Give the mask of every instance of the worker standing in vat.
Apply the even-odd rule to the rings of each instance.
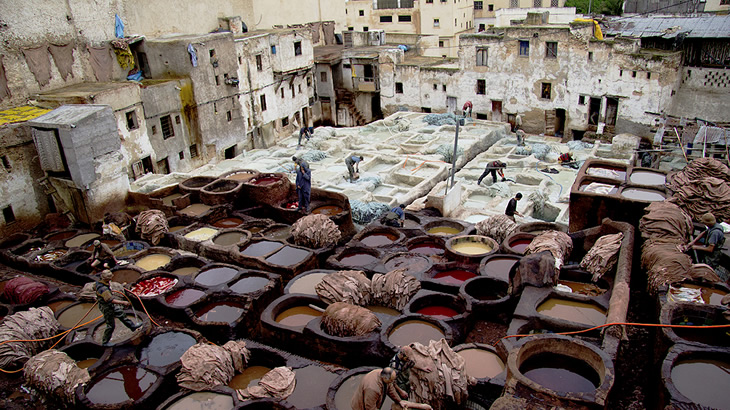
[[[467,117],[471,118],[472,116],[472,112],[473,106],[471,101],[466,101],[462,109],[463,112],[465,117],[469,116]]]
[[[497,173],[501,178],[502,182],[506,181],[503,169],[506,168],[507,164],[498,160],[494,160],[496,161],[489,162],[486,167],[484,172],[478,179],[477,185],[479,185],[484,177],[491,173],[493,181],[493,183],[497,183]]]
[[[505,210],[505,214],[514,222],[516,222],[515,216],[513,215],[524,216],[517,211],[517,202],[522,198],[522,194],[518,192],[514,198],[510,199],[507,206]]]
[[[113,297],[110,286],[110,282],[113,275],[109,269],[102,271],[100,280],[96,284],[95,289],[99,308],[103,315],[107,326],[102,338],[102,346],[110,346],[110,340],[115,328],[115,319],[117,318],[128,328],[133,331],[138,329],[143,325],[140,323],[132,323],[127,317],[123,310],[119,309],[118,305],[131,306],[130,302],[126,301],[117,300]]]
[[[405,216],[404,211],[405,205],[401,204],[398,206],[393,208],[388,212],[384,216],[381,222],[385,225],[395,227],[404,227],[404,218]]]
[[[109,269],[117,265],[118,261],[116,260],[115,256],[112,251],[107,244],[103,243],[99,240],[94,240],[93,245],[93,249],[92,254],[89,258],[90,266],[95,269]]]
[[[727,281],[728,277],[727,272],[723,269],[719,270],[720,264],[721,251],[725,241],[724,231],[721,224],[717,223],[715,216],[711,213],[706,213],[700,217],[700,221],[708,228],[700,234],[691,242],[682,248],[682,252],[691,249],[699,252],[698,263],[704,263],[712,267],[722,280]],[[696,244],[701,242],[701,246]]]
[[[297,212],[302,211],[306,214],[309,210],[309,206],[311,190],[311,171],[307,162],[295,156],[291,158],[295,162],[296,175],[296,179],[295,183],[298,196],[298,206],[296,210]]]
[[[395,382],[396,378],[396,372],[390,367],[372,370],[363,377],[351,401],[352,410],[380,410],[387,394],[394,402],[405,408],[408,403],[404,403],[404,398],[408,396],[405,392],[399,389]]]
[[[355,179],[359,178],[359,163],[364,159],[363,156],[349,155],[345,160],[346,165],[349,173],[349,182],[353,183]]]

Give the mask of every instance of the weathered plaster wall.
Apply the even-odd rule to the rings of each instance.
[[[719,69],[692,67],[683,67],[681,75],[681,82],[672,104],[668,110],[668,114],[690,118],[698,117],[713,122],[730,122],[730,94],[728,84],[730,84],[730,73],[725,69]]]

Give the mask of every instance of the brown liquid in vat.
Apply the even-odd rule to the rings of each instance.
[[[235,390],[236,389],[245,389],[249,387],[256,386],[261,378],[272,369],[262,366],[251,366],[246,368],[242,373],[236,374],[233,378],[228,384],[228,386]]]
[[[403,346],[414,342],[418,342],[427,346],[431,340],[439,340],[445,336],[442,330],[432,323],[418,320],[409,320],[398,324],[390,333],[388,339],[389,337],[390,342],[397,346]]]
[[[606,312],[602,309],[592,304],[556,298],[550,298],[537,307],[537,312],[554,318],[566,320],[593,326],[597,326],[605,323],[606,316]]]
[[[141,368],[134,366],[123,366],[107,374],[103,377],[95,381],[88,390],[86,394],[87,399],[93,404],[98,405],[109,405],[120,404],[130,400],[136,401],[141,398],[158,378],[155,374]]]
[[[477,378],[492,378],[503,372],[505,368],[505,364],[499,356],[488,350],[476,348],[470,348],[468,349],[464,349],[458,352],[457,353],[465,359],[466,371],[468,375]]]
[[[322,315],[322,313],[307,306],[299,306],[290,308],[279,314],[275,319],[275,321],[283,325],[300,329],[305,327],[310,321]]]
[[[292,247],[290,246],[285,246],[274,254],[266,258],[267,262],[275,265],[284,266],[292,266],[300,263],[306,259],[310,254],[310,252],[306,250]]]

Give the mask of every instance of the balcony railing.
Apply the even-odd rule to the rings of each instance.
[[[378,78],[372,77],[354,77],[353,80],[353,85],[356,90],[363,92],[379,92],[379,83]]]

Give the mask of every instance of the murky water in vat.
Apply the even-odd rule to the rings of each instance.
[[[239,305],[229,302],[219,302],[211,304],[205,306],[196,313],[197,318],[204,322],[219,322],[232,323],[241,317],[245,310]]]
[[[519,262],[519,259],[496,257],[497,258],[492,258],[487,261],[484,268],[485,276],[503,280],[508,282],[510,271],[515,264]]]
[[[568,356],[550,353],[541,353],[529,358],[520,366],[520,370],[524,376],[547,388],[561,392],[573,392],[577,393],[594,391],[600,384],[600,377],[593,368],[584,361]]]
[[[388,307],[380,306],[370,305],[365,307],[374,313],[382,323],[389,322],[395,318],[401,315],[400,311]]]
[[[697,404],[718,409],[726,409],[730,407],[730,363],[724,361],[701,359],[691,359],[678,362],[671,370],[671,377],[674,384],[680,393]]]
[[[197,301],[205,295],[205,292],[197,289],[192,289],[189,288],[185,289],[181,289],[171,294],[166,296],[165,300],[169,304],[176,307],[186,307],[192,304]]]
[[[241,250],[241,254],[247,256],[254,257],[258,257],[270,254],[280,249],[284,246],[281,242],[265,241],[258,241],[250,244]]]
[[[58,301],[52,302],[46,305],[51,308],[51,309],[54,313],[61,309],[62,308],[71,304],[75,302],[71,300],[62,300]]]
[[[197,343],[194,337],[186,333],[173,331],[160,334],[154,337],[140,352],[139,362],[145,365],[164,367],[179,361],[183,353]]]
[[[537,307],[537,312],[548,316],[593,326],[604,324],[606,317],[606,311],[592,304],[556,298],[550,298]]]
[[[169,206],[173,206],[173,200],[182,197],[182,193],[176,193],[169,195],[162,198],[161,199],[164,205]]]
[[[339,260],[341,264],[352,266],[364,266],[375,262],[379,259],[372,255],[364,253],[355,253],[353,254],[349,254],[343,257]]]
[[[456,352],[465,359],[465,367],[468,375],[478,379],[481,378],[492,378],[503,372],[505,368],[505,364],[498,355],[488,350],[476,348],[469,348]]]
[[[65,247],[79,247],[92,240],[101,236],[96,233],[85,233],[87,234],[82,234],[75,237],[65,242]]]
[[[91,320],[102,314],[98,307],[93,305],[95,303],[82,303],[70,307],[59,315],[57,319],[60,325],[66,328],[72,328],[82,317],[86,316],[81,323],[83,323]],[[101,318],[92,323],[100,323],[103,319]],[[86,315],[90,308],[92,310]]]
[[[236,293],[240,294],[253,293],[261,290],[265,288],[270,282],[269,278],[258,276],[248,276],[240,279],[230,286],[230,290]]]
[[[251,366],[246,368],[242,373],[236,374],[227,385],[233,389],[245,389],[249,387],[256,386],[261,378],[272,369],[264,366]]]
[[[391,332],[388,337],[391,343],[397,346],[403,346],[414,342],[418,342],[427,346],[431,340],[439,340],[445,336],[442,330],[432,323],[418,320],[409,320],[398,324]]]
[[[227,218],[219,219],[212,223],[213,226],[219,228],[232,228],[236,227],[240,225],[244,222],[242,219],[235,217],[231,217]]]
[[[100,359],[96,358],[88,358],[90,359],[81,360],[76,362],[77,366],[82,369],[86,369],[94,365]]]
[[[389,233],[375,233],[367,235],[360,240],[364,245],[369,246],[375,247],[379,246],[383,246],[391,244],[397,239],[396,235]]]
[[[322,279],[328,275],[328,273],[313,273],[301,277],[289,283],[289,293],[291,294],[295,293],[300,294],[304,294],[316,296],[315,286],[320,283]]]
[[[234,406],[233,398],[229,395],[212,392],[197,392],[185,396],[165,408],[165,410],[232,410]]]
[[[176,275],[183,276],[188,276],[192,275],[196,273],[201,269],[199,268],[194,266],[191,266],[187,267],[183,267],[172,271],[171,273]]]
[[[275,321],[283,325],[301,329],[305,327],[307,323],[316,318],[322,316],[322,313],[307,306],[298,306],[296,307],[290,308],[279,314],[275,319]]]
[[[325,405],[328,388],[339,375],[328,371],[322,367],[312,365],[298,369],[294,369],[296,377],[296,386],[294,392],[287,398],[287,402],[291,403],[295,408],[310,408]]]
[[[644,185],[650,185],[663,186],[666,182],[666,176],[660,173],[645,171],[633,171],[630,176],[630,181],[635,184]]]
[[[240,242],[244,239],[246,235],[240,232],[228,232],[217,236],[213,241],[216,245],[223,246],[229,246],[234,245]]]
[[[660,192],[656,191],[634,188],[629,188],[631,189],[626,189],[621,192],[621,195],[626,198],[637,200],[646,201],[663,201],[666,199],[664,194]]]
[[[198,216],[208,211],[211,207],[211,206],[204,204],[199,203],[195,203],[190,205],[187,207],[179,211],[182,214],[194,217]]]
[[[284,266],[292,266],[300,263],[306,259],[310,254],[310,252],[306,250],[292,247],[290,246],[285,246],[277,252],[270,256],[266,258],[267,262],[275,265]]]
[[[521,239],[510,242],[510,247],[516,252],[520,253],[524,253],[533,240],[531,239]]]
[[[329,216],[336,215],[342,212],[343,212],[343,208],[333,205],[326,205],[314,209],[313,211],[312,209],[312,214],[321,214]]]
[[[235,277],[239,273],[236,269],[225,267],[214,267],[200,272],[195,277],[194,281],[201,285],[210,287],[212,286],[216,286],[229,281]]]
[[[155,270],[165,265],[170,262],[171,256],[163,254],[149,254],[134,263],[138,267],[146,271]]]
[[[129,400],[137,400],[141,398],[158,378],[155,374],[134,366],[123,366],[106,375],[92,384],[86,394],[87,399],[93,404],[100,405],[109,405],[120,404]]]

